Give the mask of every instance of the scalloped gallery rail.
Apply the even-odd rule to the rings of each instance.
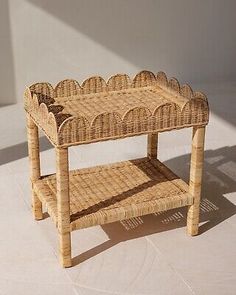
[[[109,78],[107,82],[100,76],[91,77],[85,80],[81,86],[76,80],[68,79],[59,82],[54,89],[51,84],[46,82],[33,84],[25,90],[25,110],[30,113],[33,119],[44,131],[53,144],[57,146],[67,146],[77,144],[124,137],[153,132],[159,132],[174,129],[178,129],[195,125],[203,126],[207,124],[209,119],[209,111],[207,98],[202,92],[194,91],[187,83],[181,86],[176,78],[167,79],[165,72],[159,72],[155,75],[149,71],[141,71],[132,80],[127,74],[118,74]],[[104,102],[108,102],[108,98],[111,105],[108,110],[103,107]],[[87,108],[98,110],[95,114],[89,112]],[[118,101],[121,105],[116,105]],[[153,107],[149,107],[149,102]],[[68,109],[73,111],[67,112]]]

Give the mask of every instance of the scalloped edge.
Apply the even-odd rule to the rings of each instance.
[[[190,99],[192,99],[194,94],[192,89],[190,85],[186,83],[184,84],[180,87],[180,93],[181,95]]]
[[[122,119],[123,122],[127,122],[128,121],[128,117],[132,112],[137,111],[137,112],[144,111],[147,113],[146,117],[149,118],[152,116],[152,112],[151,111],[148,107],[145,107],[141,106],[143,107],[135,106],[137,107],[133,107],[133,108],[128,110],[123,114]]]
[[[126,74],[117,74],[112,76],[107,80],[106,85],[107,83],[107,90],[110,91],[117,91],[131,88],[131,78]]]
[[[96,123],[96,120],[100,119],[100,117],[103,118],[101,117],[110,116],[115,117],[115,121],[113,122],[120,123],[122,122],[122,119],[119,113],[115,112],[102,112],[104,113],[100,113],[94,117],[90,123],[90,128],[91,128],[95,127]]]
[[[167,75],[162,71],[158,72],[156,75],[152,72],[147,70],[143,70],[138,73],[132,79],[126,74],[117,74],[113,75],[105,81],[105,79],[100,76],[93,76],[85,79],[80,86],[78,81],[74,79],[65,79],[61,81],[56,84],[55,89],[51,84],[47,82],[36,83],[31,85],[26,89],[30,89],[32,92],[32,88],[39,87],[45,87],[52,98],[73,96],[74,95],[85,95],[94,93],[114,91],[125,89],[134,88],[139,88],[152,86],[156,86],[163,87],[168,90],[173,91],[177,94],[189,99],[197,97],[207,100],[206,95],[199,91],[193,91],[191,87],[187,84],[180,85],[179,81],[173,77],[168,80]],[[74,84],[74,92],[67,95],[63,95],[57,96],[58,88],[62,85],[66,88],[67,83],[69,84],[67,88],[71,88],[71,83]],[[121,80],[126,81],[125,85],[121,84]],[[44,90],[41,94],[48,95]]]
[[[153,72],[146,70],[144,70],[135,75],[131,84],[131,87],[134,88],[139,88],[144,87],[153,86],[157,85],[157,82],[155,74]]]
[[[169,79],[168,84],[168,88],[173,91],[179,94],[180,94],[180,87],[181,89],[179,81],[174,77],[173,77]]]
[[[59,82],[58,82],[54,89],[54,97],[65,97],[70,96],[77,95],[81,93],[81,87],[77,81],[73,79],[65,79]],[[69,88],[69,92],[67,89],[64,94],[63,88]],[[69,84],[69,87],[66,85]],[[73,88],[72,86],[73,84]]]
[[[156,76],[157,84],[157,85],[165,87],[168,87],[168,79],[166,74],[162,71],[158,72]]]
[[[38,82],[33,84],[28,87],[29,88],[31,92],[33,92],[33,88],[43,88],[47,89],[49,94],[50,94],[50,97],[54,98],[54,89],[52,85],[50,84],[52,83],[46,82]],[[39,91],[41,92],[37,92],[34,94],[40,93],[46,95],[48,95],[46,91]]]
[[[81,94],[85,95],[88,94],[103,92],[106,92],[107,90],[107,84],[105,80],[100,76],[92,76],[83,81],[81,88]]]
[[[59,97],[65,97],[77,95],[85,95],[94,93],[114,91],[120,91],[124,89],[138,88],[154,86],[158,86],[188,99],[181,110],[178,104],[174,103],[169,103],[175,105],[175,108],[179,110],[181,115],[188,103],[200,99],[206,102],[209,113],[207,96],[205,94],[199,91],[193,91],[191,87],[187,84],[180,85],[179,81],[175,78],[170,78],[169,80],[164,72],[159,72],[155,75],[152,71],[144,70],[136,74],[132,80],[127,74],[117,74],[112,76],[106,81],[100,76],[93,76],[84,80],[81,86],[75,79],[65,79],[57,83],[54,89],[49,82],[36,83],[26,88],[24,94],[24,105],[25,109],[41,116],[43,121],[51,121],[51,127],[45,127],[50,124],[45,124],[44,129],[54,128],[55,134],[54,142],[56,143],[60,134],[66,127],[67,123],[83,119],[87,124],[88,128],[92,128],[95,121],[100,116],[111,114],[119,117],[119,122],[121,123],[125,122],[128,115],[129,114],[136,109],[144,109],[148,113],[147,118],[154,116],[158,109],[166,104],[159,105],[152,113],[149,108],[141,106],[134,107],[125,112],[122,117],[117,112],[107,113],[107,112],[98,114],[89,122],[86,117],[68,117],[58,124],[56,117],[62,114],[63,109],[59,112],[55,114],[47,109],[51,105],[55,105],[55,99],[53,103],[39,102],[38,94],[42,94],[48,96],[53,99]],[[60,87],[71,88],[73,90],[65,91],[65,95],[59,91]],[[41,89],[40,93],[37,89]]]

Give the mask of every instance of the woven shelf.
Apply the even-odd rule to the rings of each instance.
[[[71,171],[69,175],[70,197],[70,208],[71,230],[107,223],[156,212],[189,205],[193,204],[193,198],[188,192],[188,185],[178,177],[159,161],[152,159],[144,158],[128,161],[78,170]],[[57,223],[56,179],[56,175],[51,175],[42,178],[34,183],[34,189],[41,201],[45,204],[48,211],[55,223]]]
[[[202,92],[194,92],[188,84],[181,86],[175,78],[168,79],[164,73],[160,72],[156,75],[148,71],[142,71],[132,80],[126,75],[119,74],[111,77],[106,83],[102,77],[92,77],[84,81],[81,87],[76,80],[65,80],[58,83],[55,89],[48,83],[36,83],[25,90],[25,108],[35,122],[45,133],[53,145],[63,147],[98,141],[163,131],[188,127],[193,126],[205,126],[208,122],[209,112],[207,98]]]

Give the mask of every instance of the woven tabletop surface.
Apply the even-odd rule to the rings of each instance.
[[[131,80],[126,74],[120,74],[113,76],[106,82],[100,77],[92,77],[84,81],[81,87],[76,80],[64,80],[58,83],[55,89],[48,83],[36,83],[25,90],[25,108],[38,126],[42,128],[47,136],[55,146],[67,146],[96,141],[119,138],[147,133],[156,132],[193,126],[196,125],[203,126],[208,123],[209,112],[207,98],[203,93],[192,91],[191,87],[187,84],[180,86],[178,81],[174,78],[168,79],[164,73],[160,72],[156,75],[148,71],[142,71]]]
[[[149,110],[152,114],[156,108],[161,105],[167,103],[171,103],[173,99],[173,95],[167,92],[164,92],[160,87],[156,86],[157,87],[148,87],[129,89],[125,91],[116,91],[105,93],[104,92],[95,94],[83,95],[78,95],[70,97],[62,98],[55,98],[55,102],[63,106],[62,113],[70,114],[74,117],[81,116],[85,117],[91,123],[99,114],[104,113],[110,113],[114,112],[118,114],[120,118],[123,118],[128,111],[137,107]],[[189,99],[180,96],[175,98],[175,101],[181,109]]]
[[[129,218],[192,204],[193,198],[188,192],[188,185],[159,161],[155,159],[142,158],[134,160],[71,171],[69,176],[70,196],[70,206],[71,228],[72,230]],[[57,222],[56,180],[56,175],[51,175],[42,178],[34,183],[34,190],[40,198],[46,205],[50,216]]]

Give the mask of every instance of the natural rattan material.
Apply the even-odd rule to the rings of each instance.
[[[25,90],[25,107],[27,114],[28,143],[32,189],[32,206],[35,219],[43,219],[42,202],[57,226],[59,235],[59,254],[62,267],[68,267],[72,266],[71,249],[71,231],[95,225],[107,223],[184,206],[188,206],[187,230],[190,235],[196,235],[198,231],[204,147],[205,127],[208,122],[209,114],[208,103],[205,95],[200,92],[195,92],[187,85],[180,86],[177,80],[173,78],[168,80],[162,71],[155,76],[152,72],[144,71],[135,76],[132,81],[127,75],[116,75],[110,78],[107,83],[100,77],[93,77],[86,80],[81,86],[75,80],[65,80],[61,82],[53,89],[49,83],[36,83]],[[121,138],[142,134],[147,134],[147,158],[84,169],[69,172],[68,147],[74,145],[104,140]],[[193,126],[192,149],[190,171],[190,181],[188,185],[157,160],[158,148],[158,132]],[[56,174],[41,177],[40,166],[38,128],[41,128],[54,145],[56,152]]]
[[[72,171],[69,173],[70,199],[70,210],[71,230],[107,223],[156,212],[193,204],[193,198],[188,192],[188,185],[157,160],[145,158],[118,163]],[[39,180],[34,183],[34,189],[43,203],[45,203],[49,213],[57,224],[57,213],[56,182],[56,175],[50,175]]]
[[[132,82],[127,75],[116,75],[110,78],[107,83],[100,77],[93,77],[85,80],[81,87],[75,80],[66,80],[59,82],[55,89],[48,83],[36,83],[25,90],[25,109],[32,117],[35,122],[43,129],[45,133],[54,145],[63,147],[78,144],[137,135],[145,133],[157,132],[193,126],[205,126],[208,122],[208,103],[205,95],[200,92],[193,92],[189,85],[180,86],[177,80],[173,78],[168,81],[164,72],[159,72],[156,76],[152,73],[147,71],[143,71],[136,75]]]
[[[27,115],[27,120],[28,142],[29,158],[30,162],[30,174],[32,183],[33,183],[40,178],[41,173],[40,172],[40,163],[39,146],[39,142],[38,129],[37,127],[31,119],[29,115]],[[43,218],[42,205],[42,204],[38,198],[34,190],[32,188],[32,200],[33,210],[34,216],[36,220],[39,220]]]
[[[190,235],[198,235],[199,215],[200,208],[201,188],[202,174],[203,166],[204,148],[205,132],[205,128],[195,128],[194,126],[193,130],[192,147],[191,160],[190,173],[189,192],[194,198],[194,204],[189,207],[187,219],[187,230]]]

